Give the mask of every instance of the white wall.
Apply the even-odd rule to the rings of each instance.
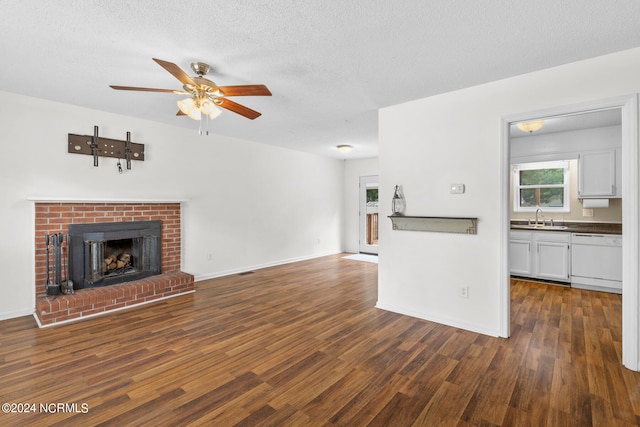
[[[407,201],[406,214],[433,216],[470,216],[479,218],[478,235],[467,235],[398,231],[392,231],[389,225],[380,228],[379,307],[491,335],[500,335],[501,232],[501,218],[504,208],[501,204],[501,118],[510,115],[615,97],[640,92],[640,49],[634,49],[453,92],[382,109],[380,113],[380,210],[389,212],[393,185],[402,184]],[[462,195],[450,195],[447,186],[452,183],[465,183],[467,192]],[[469,285],[469,300],[458,297],[459,287]]]
[[[362,176],[371,176],[378,175],[378,158],[373,158],[369,159],[345,160],[345,176],[344,183],[345,205],[343,244],[344,251],[355,253],[359,253],[359,178]],[[381,216],[380,223],[384,223],[384,219]]]
[[[34,283],[34,229],[33,202],[26,199],[31,196],[60,197],[72,199],[94,198],[117,199],[185,199],[183,217],[183,270],[201,279],[296,260],[340,252],[344,201],[344,166],[342,161],[232,138],[217,136],[201,137],[197,135],[197,123],[189,130],[8,93],[0,92],[0,133],[2,137],[3,161],[0,167],[0,217],[0,256],[3,279],[0,283],[0,319],[33,313],[35,300]],[[133,163],[132,170],[118,175],[115,159],[100,158],[100,167],[94,168],[91,156],[67,154],[67,133],[92,134],[94,125],[100,126],[100,136],[123,140],[130,130],[133,142],[144,143],[146,161]]]

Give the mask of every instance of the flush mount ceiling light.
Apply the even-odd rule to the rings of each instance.
[[[538,121],[526,122],[522,122],[517,124],[518,128],[524,132],[528,132],[531,133],[538,130],[543,127],[544,123],[543,119]]]
[[[347,154],[351,152],[353,148],[351,145],[339,145],[336,147],[341,153],[346,154]]]

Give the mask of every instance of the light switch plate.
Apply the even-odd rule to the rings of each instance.
[[[451,184],[449,190],[450,194],[463,194],[465,191],[465,185],[463,184]]]

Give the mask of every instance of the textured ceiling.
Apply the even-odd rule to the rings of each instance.
[[[175,117],[177,94],[114,91],[109,84],[177,89],[182,85],[150,58],[158,58],[176,63],[191,75],[190,62],[199,61],[210,63],[214,71],[208,77],[221,85],[266,84],[274,96],[232,98],[264,114],[253,122],[228,111],[210,124],[210,132],[341,158],[334,146],[348,143],[355,147],[349,159],[377,156],[377,109],[382,107],[626,49],[640,46],[640,2],[636,0],[511,0],[428,0],[305,0],[217,0],[101,0],[0,0],[0,43],[1,49],[0,90],[13,92],[198,130],[198,123],[187,118]]]

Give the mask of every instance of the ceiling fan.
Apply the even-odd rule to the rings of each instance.
[[[269,89],[264,85],[252,85],[218,86],[210,80],[204,77],[209,72],[210,68],[208,64],[200,62],[191,63],[191,69],[198,75],[193,77],[188,76],[180,67],[173,63],[154,58],[152,59],[179,80],[184,85],[182,90],[147,88],[111,85],[110,87],[117,90],[143,91],[150,92],[163,92],[190,95],[190,97],[177,102],[179,109],[177,116],[187,116],[195,120],[200,120],[204,116],[214,119],[222,112],[219,107],[229,110],[252,120],[259,117],[261,113],[230,100],[227,96],[271,96]]]

